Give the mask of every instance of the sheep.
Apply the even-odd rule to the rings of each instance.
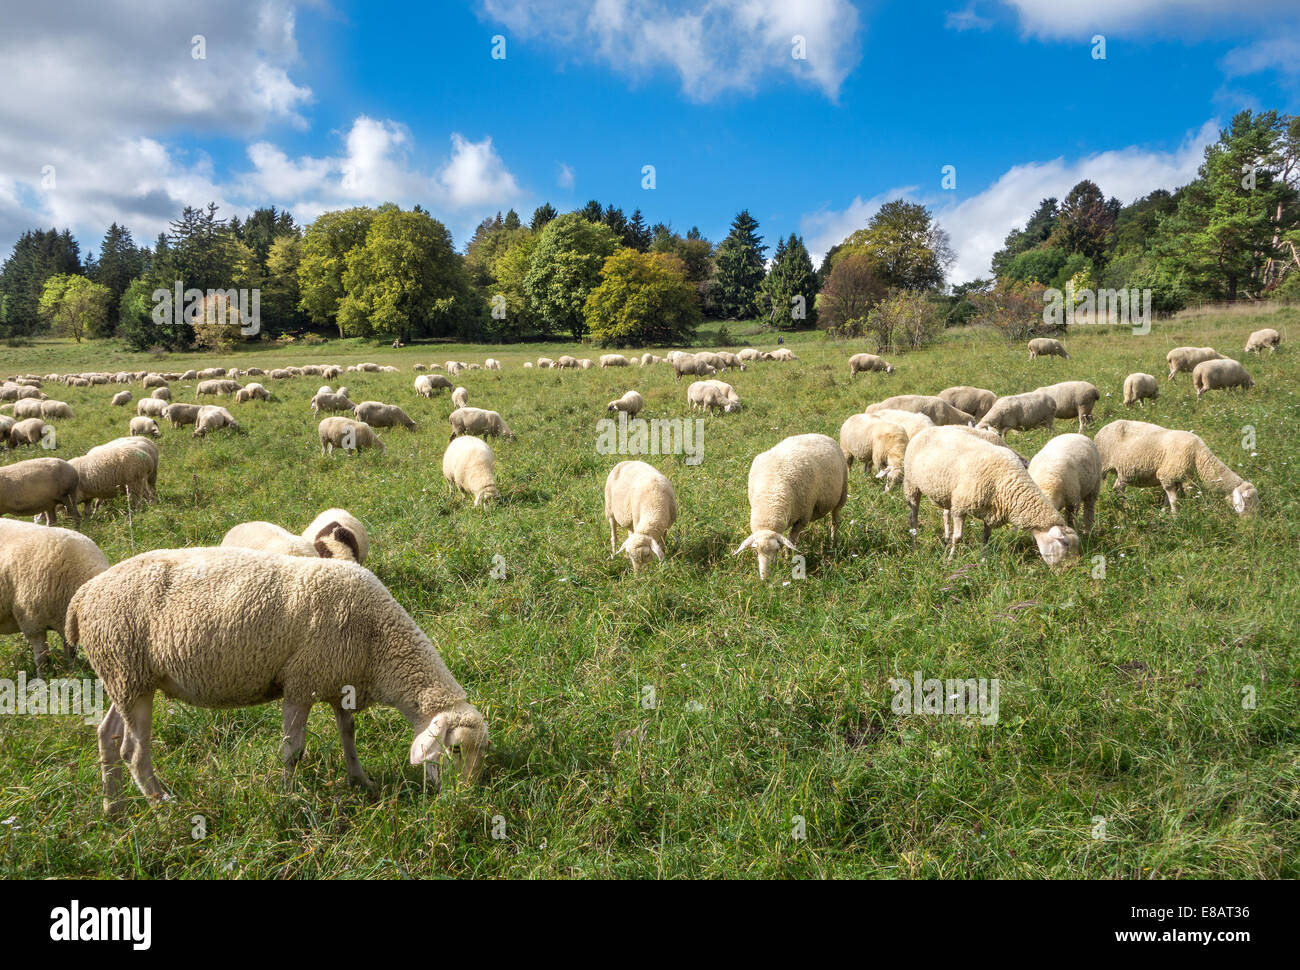
[[[887,374],[895,373],[893,365],[887,362],[883,358],[873,354],[865,353],[858,353],[850,357],[848,362],[850,379],[860,372],[883,372]]]
[[[166,404],[159,416],[170,423],[173,427],[178,429],[186,425],[196,424],[202,407],[200,405],[181,403]]]
[[[1070,358],[1063,344],[1058,340],[1051,338],[1033,338],[1028,343],[1029,357],[1030,361],[1041,356],[1056,356],[1068,359]]]
[[[599,357],[599,365],[601,368],[612,367],[625,367],[629,366],[629,362],[627,358],[620,354],[606,354]]]
[[[669,479],[646,462],[629,460],[617,463],[607,477],[604,490],[605,506],[604,514],[610,529],[611,559],[621,552],[627,552],[635,576],[642,565],[656,557],[661,563],[666,555],[667,533],[677,518],[677,503],[675,491]],[[628,530],[628,535],[620,547],[617,542],[617,531],[620,527]]]
[[[887,420],[901,427],[907,434],[909,438],[925,428],[935,426],[934,422],[926,415],[908,411],[881,408],[881,409],[869,411],[869,416]]]
[[[577,359],[570,355],[562,355],[554,362],[554,368],[559,369],[578,369],[579,365]]]
[[[1092,440],[1082,434],[1068,433],[1051,438],[1028,463],[1028,473],[1058,511],[1063,513],[1067,525],[1074,529],[1077,515],[1082,508],[1081,533],[1088,534],[1092,530],[1096,503],[1102,480],[1101,457]]]
[[[651,353],[643,353],[639,359],[640,366],[648,366],[658,362],[662,359]]]
[[[37,678],[43,676],[48,650],[46,638],[47,631],[54,630],[62,637],[69,602],[82,584],[109,567],[108,559],[91,539],[71,530],[0,518],[0,634],[22,633],[33,648]],[[65,658],[71,662],[74,653],[65,641]]]
[[[266,376],[266,371],[258,367],[249,367],[244,373],[248,376]]]
[[[742,372],[746,371],[746,364],[736,354],[726,351],[719,351],[716,355],[722,362],[725,368],[736,369]],[[655,358],[656,362],[659,359]]]
[[[324,418],[318,425],[318,433],[322,455],[330,455],[336,446],[354,455],[363,448],[377,448],[381,454],[385,453],[386,447],[368,424],[337,416]]]
[[[740,409],[740,400],[732,385],[715,380],[694,381],[687,389],[687,399],[691,409],[708,410],[714,414],[719,410],[729,414]]]
[[[32,399],[45,400],[47,395],[34,386],[27,385],[25,386],[20,386],[16,393],[16,400],[27,400]]]
[[[970,414],[954,407],[940,397],[934,396],[913,394],[892,396],[869,406],[864,411],[868,414],[883,410],[898,410],[911,411],[926,415],[937,425],[962,425],[971,424],[974,420]]]
[[[770,564],[784,547],[798,555],[798,537],[810,523],[831,514],[830,539],[834,543],[840,514],[848,495],[848,466],[839,446],[833,439],[821,434],[802,434],[789,437],[753,459],[748,480],[748,496],[751,509],[750,522],[751,533],[732,554],[737,555],[752,546],[757,556],[760,579],[766,580]]]
[[[426,372],[428,369],[427,365],[422,363],[416,363],[412,365],[412,370],[415,372]]]
[[[302,368],[303,376],[322,376],[323,368],[321,365],[307,365]],[[237,377],[237,374],[230,374],[231,377]]]
[[[720,354],[707,351],[695,352],[695,357],[698,362],[702,362],[720,372],[727,369],[727,365]]]
[[[346,411],[351,412],[357,406],[343,393],[326,394],[318,393],[311,400],[311,409],[314,414]]]
[[[976,422],[983,418],[998,397],[993,391],[971,386],[960,385],[947,388],[937,395],[954,408],[970,414]]]
[[[35,515],[47,525],[54,525],[57,521],[57,508],[61,505],[67,508],[74,523],[80,524],[80,515],[74,498],[79,480],[76,469],[66,461],[51,457],[46,457],[17,462],[0,468],[0,515]]]
[[[237,431],[241,429],[241,425],[236,421],[231,413],[223,407],[208,405],[200,408],[195,424],[195,429],[191,437],[200,438],[206,437],[207,432],[224,428],[230,428]]]
[[[1159,388],[1157,380],[1153,375],[1141,372],[1136,372],[1126,377],[1123,386],[1123,403],[1127,408],[1138,402],[1145,409],[1145,399],[1157,399],[1159,395]]]
[[[786,361],[792,361],[800,359],[788,348],[780,347],[772,351],[761,355],[763,360]]]
[[[355,756],[354,713],[376,704],[396,707],[416,730],[409,762],[424,766],[426,782],[437,788],[447,755],[468,781],[474,780],[483,762],[488,742],[487,726],[426,636],[373,574],[355,563],[287,556],[235,548],[191,548],[148,552],[112,566],[80,587],[67,609],[66,638],[83,649],[112,703],[98,729],[106,813],[115,814],[123,807],[121,762],[124,758],[137,786],[153,803],[166,797],[152,766],[151,739],[153,702],[156,691],[197,706],[220,708],[253,706],[283,697],[283,761],[288,781],[302,753],[310,706],[322,700],[333,705],[351,784],[374,787]]]
[[[189,369],[182,374],[179,379],[183,381],[191,381],[197,379],[197,372],[193,369]]]
[[[369,554],[370,542],[368,531],[362,522],[345,509],[332,508],[319,513],[300,535],[314,542],[345,530],[355,543],[355,561],[364,566]]]
[[[1223,359],[1223,355],[1212,347],[1181,347],[1175,348],[1167,353],[1166,358],[1170,368],[1167,380],[1173,380],[1176,374],[1183,371],[1192,372],[1198,364],[1208,360]]]
[[[15,423],[14,419],[5,415],[0,415],[0,451],[7,450],[9,446],[9,440],[11,431]]]
[[[137,415],[156,418],[164,415],[166,410],[170,407],[168,402],[151,397],[140,399],[137,403]]]
[[[451,402],[454,408],[460,408],[468,405],[468,390],[462,386],[458,386],[452,391],[451,398]]]
[[[242,387],[237,381],[226,379],[220,380],[204,380],[197,384],[195,392],[195,397],[233,394]]]
[[[417,395],[426,398],[432,398],[434,391],[434,386],[426,375],[419,375],[414,382],[414,388]]]
[[[14,450],[21,446],[33,446],[39,443],[49,442],[52,447],[54,440],[54,426],[47,424],[40,418],[31,418],[18,421],[9,429],[9,447]]]
[[[1056,402],[1055,418],[1060,419],[1077,418],[1080,432],[1084,429],[1085,423],[1092,421],[1092,410],[1101,395],[1099,389],[1088,381],[1068,381],[1038,388],[1032,393],[1047,394]]]
[[[121,391],[114,395],[111,401],[111,406],[124,406],[130,403],[132,399],[131,392],[127,391]]]
[[[168,381],[161,374],[147,374],[141,381],[142,387],[146,389],[164,387],[168,386]]]
[[[999,397],[975,427],[990,428],[999,432],[1024,431],[1042,427],[1051,428],[1057,416],[1057,401],[1047,393],[1031,392],[1022,394]]]
[[[497,371],[502,371],[502,364],[498,359],[492,358],[487,358],[484,362],[484,367],[486,370]]]
[[[236,403],[244,403],[255,399],[265,401],[271,401],[271,394],[262,384],[253,382],[246,385],[236,392],[235,399]]]
[[[523,363],[523,367],[526,369],[530,369],[534,368],[533,362],[529,361]]]
[[[908,432],[897,424],[876,414],[856,414],[849,417],[841,426],[839,437],[840,449],[850,470],[855,459],[863,462],[865,475],[875,473],[876,477],[886,479],[886,491],[902,479],[904,455],[909,438]]]
[[[211,367],[197,371],[197,379],[204,380],[215,378],[223,378],[226,372],[224,368],[216,367]]]
[[[760,360],[760,352],[754,348],[745,348],[737,353],[737,357],[742,361],[749,362]]]
[[[536,364],[539,369],[552,369],[555,365],[554,360],[548,357],[538,357]]]
[[[1218,494],[1226,494],[1238,515],[1245,516],[1257,507],[1259,499],[1256,487],[1242,478],[1216,457],[1200,437],[1190,432],[1167,429],[1147,422],[1116,420],[1099,430],[1094,440],[1101,457],[1103,476],[1115,471],[1114,493],[1121,496],[1129,484],[1139,487],[1160,487],[1164,489],[1171,513],[1176,513],[1179,492],[1188,490],[1194,482]]]
[[[376,428],[381,427],[391,427],[400,425],[410,430],[415,430],[417,425],[400,407],[375,401],[367,401],[354,406],[353,411],[355,419]]]
[[[1230,389],[1238,386],[1244,391],[1254,387],[1254,382],[1243,366],[1236,360],[1222,358],[1203,362],[1195,366],[1192,377],[1198,400],[1206,391],[1217,389]]]
[[[363,362],[363,363],[356,365],[356,371],[366,373],[375,373],[380,372],[381,368],[378,364],[371,362]]]
[[[451,412],[448,419],[452,429],[451,440],[463,435],[472,435],[481,437],[497,435],[513,439],[515,435],[498,412],[471,407],[462,407]]]
[[[155,399],[165,401],[171,401],[171,393],[169,387],[159,387],[161,388],[156,388],[151,391],[149,397]]]
[[[339,559],[354,562],[358,562],[359,552],[357,539],[349,530],[337,524],[314,539],[294,534],[279,526],[269,522],[255,521],[236,525],[227,532],[220,543],[221,547],[235,547],[258,550],[284,555],[312,558]]]
[[[1249,337],[1244,348],[1245,352],[1261,352],[1266,346],[1271,352],[1275,352],[1281,341],[1281,335],[1277,330],[1270,328],[1265,328],[1252,333]]]
[[[133,436],[146,436],[156,438],[161,437],[161,432],[156,422],[153,418],[138,416],[130,419],[129,426],[129,434]]]
[[[288,370],[280,368],[270,370],[269,377],[276,380],[288,379],[292,377]]]
[[[450,442],[444,454],[442,468],[450,492],[454,495],[458,490],[474,498],[474,507],[487,506],[501,499],[495,479],[495,458],[492,448],[480,438],[465,435]]]
[[[716,373],[716,369],[705,362],[700,360],[693,354],[678,353],[670,358],[676,379],[679,383],[682,375],[694,375],[708,378]]]
[[[633,417],[644,408],[644,400],[641,394],[634,390],[628,390],[622,397],[611,401],[607,404],[607,411],[611,413],[621,411],[627,413],[629,417]]]
[[[1078,556],[1080,549],[1079,537],[1013,454],[960,428],[937,427],[923,431],[910,440],[904,458],[904,496],[909,506],[909,528],[913,536],[917,535],[920,500],[923,494],[944,510],[944,539],[949,542],[949,559],[954,556],[968,516],[984,522],[984,540],[987,544],[993,528],[1006,524],[1030,531],[1045,562],[1053,567]]]
[[[91,449],[84,455],[70,459],[69,463],[77,471],[78,479],[74,500],[86,512],[93,500],[96,510],[101,503],[125,492],[129,506],[135,507],[154,497],[159,458],[157,446],[145,437],[130,437],[117,439]]]
[[[13,415],[16,420],[32,418],[41,418],[43,415],[43,409],[44,401],[37,399],[28,399],[16,401],[13,407]]]
[[[586,370],[590,369],[594,366],[594,362],[588,358],[581,358],[578,363],[580,369]]]

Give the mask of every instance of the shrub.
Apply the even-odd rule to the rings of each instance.
[[[932,342],[943,331],[943,319],[937,308],[925,293],[911,291],[903,291],[890,296],[876,305],[868,312],[865,323],[865,330],[875,337],[878,349],[887,352],[920,348]]]
[[[681,260],[669,254],[640,252],[624,247],[607,259],[601,271],[604,280],[588,294],[584,307],[584,318],[592,340],[604,346],[660,345],[689,342],[694,336],[700,317],[695,287],[687,280]]]

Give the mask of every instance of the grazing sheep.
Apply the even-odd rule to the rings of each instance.
[[[322,455],[330,455],[336,447],[353,454],[364,448],[377,448],[382,455],[387,449],[368,424],[337,416],[324,418],[318,425],[318,433]]]
[[[254,549],[278,554],[311,558],[339,559],[354,562],[359,560],[358,539],[347,529],[338,525],[314,538],[296,535],[281,527],[270,522],[256,521],[237,525],[228,531],[221,541],[220,546]]]
[[[342,530],[346,531],[356,543],[355,558],[359,564],[364,564],[368,558],[370,546],[369,534],[363,523],[345,509],[333,508],[320,512],[302,532],[302,536],[313,541],[328,537]]]
[[[977,422],[988,412],[998,397],[993,391],[981,388],[961,385],[948,388],[939,392],[938,396],[954,408],[967,413]]]
[[[669,479],[652,466],[642,461],[622,461],[615,465],[607,477],[604,490],[606,519],[610,527],[611,557],[626,551],[636,575],[642,565],[655,558],[662,562],[666,555],[667,533],[677,518],[677,503],[674,489]],[[629,531],[621,547],[617,543],[617,531],[620,527]]]
[[[444,477],[453,495],[458,490],[473,497],[475,507],[487,506],[501,498],[495,479],[495,458],[492,448],[479,437],[463,436],[451,441],[444,454],[442,467]]]
[[[624,411],[632,418],[644,408],[644,401],[642,395],[634,390],[628,390],[621,398],[608,402],[606,411],[611,412]]]
[[[1055,418],[1060,419],[1077,418],[1080,432],[1084,429],[1085,423],[1091,421],[1093,408],[1101,396],[1098,387],[1086,381],[1069,381],[1037,388],[1033,393],[1046,394],[1056,402]]]
[[[0,451],[8,450],[10,434],[15,423],[14,419],[5,415],[0,415]]]
[[[738,395],[731,385],[717,380],[695,381],[688,387],[687,394],[688,403],[692,409],[708,410],[712,413],[719,411],[730,413],[739,410],[741,405]]]
[[[1267,347],[1271,352],[1275,352],[1281,341],[1281,335],[1276,329],[1266,328],[1254,332],[1250,335],[1244,348],[1245,352],[1260,352]]]
[[[683,375],[694,375],[708,378],[716,373],[716,369],[693,354],[677,353],[670,357],[676,380],[679,381]]]
[[[796,554],[798,537],[810,523],[831,514],[830,539],[834,542],[840,513],[848,495],[848,467],[840,446],[832,439],[822,434],[803,434],[788,437],[771,449],[756,456],[751,466],[748,481],[751,533],[732,554],[737,555],[751,547],[755,549],[761,579],[766,579],[770,565],[784,547]]]
[[[775,350],[761,354],[763,360],[784,361],[792,361],[800,359],[788,348],[780,347]]]
[[[111,402],[112,406],[124,406],[130,403],[132,399],[130,391],[121,391],[114,395]]]
[[[13,423],[9,433],[9,447],[14,450],[21,446],[33,446],[41,443],[50,434],[49,442],[53,442],[54,427],[45,423],[41,418],[30,418]]]
[[[563,355],[556,359],[554,366],[557,369],[579,369],[578,359],[570,355]]]
[[[882,408],[868,412],[870,416],[887,420],[901,427],[907,434],[909,438],[925,428],[935,426],[934,422],[926,415],[908,411]]]
[[[34,386],[26,385],[19,387],[16,393],[16,400],[28,400],[32,399],[45,400],[47,395]]]
[[[864,472],[886,480],[886,491],[902,479],[904,455],[909,438],[908,432],[897,424],[876,414],[856,414],[849,417],[841,427],[839,437],[840,448],[850,470],[855,459],[863,462]]]
[[[203,406],[184,403],[166,404],[159,415],[174,427],[178,429],[184,426],[196,424]]]
[[[171,401],[171,390],[167,387],[160,387],[152,390],[149,396],[154,399],[165,401]]]
[[[873,413],[883,410],[901,410],[924,414],[936,425],[970,425],[974,420],[970,414],[954,407],[940,397],[925,395],[899,395],[884,399],[867,407],[864,413]]]
[[[754,348],[744,348],[737,353],[738,359],[747,362],[756,361],[760,359],[760,352]]]
[[[1012,431],[1025,431],[1040,427],[1051,428],[1057,416],[1057,401],[1046,393],[1030,392],[1022,394],[999,397],[976,426],[980,428],[991,428],[1001,433]]]
[[[202,369],[197,372],[197,379],[204,380],[214,378],[220,378],[224,377],[226,372],[224,368],[216,367]]]
[[[197,384],[195,392],[196,397],[234,394],[242,387],[237,381],[226,379],[219,380],[204,380]]]
[[[189,369],[180,376],[179,380],[187,381],[197,380],[197,373],[194,369]]]
[[[451,412],[448,419],[452,429],[451,440],[463,435],[472,435],[482,437],[496,435],[508,438],[515,438],[514,433],[504,421],[498,412],[471,407],[462,407]]]
[[[424,372],[428,370],[427,364],[420,363],[416,363],[412,365],[412,370],[416,372]]]
[[[137,507],[154,497],[159,459],[158,447],[147,438],[134,436],[115,440],[91,449],[84,455],[70,459],[69,464],[77,471],[78,479],[74,500],[85,514],[93,500],[95,511],[103,503],[125,492],[130,507]]]
[[[141,384],[144,389],[167,387],[169,383],[163,375],[155,374],[149,374],[142,378]]]
[[[1181,347],[1175,348],[1167,353],[1166,358],[1170,368],[1168,379],[1172,380],[1177,372],[1192,372],[1198,364],[1208,360],[1223,359],[1223,355],[1213,348],[1214,347]]]
[[[639,359],[640,366],[648,366],[657,363],[662,359],[651,353],[644,353]]]
[[[71,420],[75,416],[72,409],[66,402],[48,399],[41,402],[41,416],[47,420]]]
[[[451,398],[451,402],[454,408],[460,408],[468,405],[468,390],[462,386],[458,386],[452,391]]]
[[[1214,360],[1204,361],[1196,366],[1192,376],[1198,399],[1207,391],[1215,389],[1231,389],[1238,386],[1244,391],[1254,387],[1254,381],[1239,362],[1231,359],[1223,358]]]
[[[136,416],[129,421],[129,434],[133,436],[146,436],[156,438],[161,437],[161,432],[156,422],[153,418]]]
[[[251,376],[265,376],[267,372],[258,367],[250,367],[245,372],[246,375]]]
[[[345,393],[318,393],[312,398],[311,409],[314,415],[323,412],[329,413],[334,412],[353,411],[356,405],[350,401]]]
[[[108,560],[92,540],[75,531],[0,518],[0,634],[22,633],[33,648],[37,678],[43,676],[48,650],[46,636],[51,629],[62,636],[69,602],[82,584],[109,567]],[[65,658],[71,661],[73,649],[65,642]]]
[[[255,399],[269,402],[271,399],[271,394],[264,386],[259,383],[249,383],[236,392],[235,399],[236,403],[245,403]]]
[[[414,431],[418,425],[400,407],[375,401],[365,401],[353,407],[353,413],[356,420],[366,423],[375,428],[401,426]]]
[[[1053,567],[1079,555],[1080,539],[1010,450],[983,440],[961,428],[936,427],[919,433],[909,441],[904,460],[904,495],[909,507],[909,527],[915,537],[918,529],[918,513],[922,494],[944,510],[944,539],[949,542],[949,559],[954,555],[968,516],[983,521],[986,544],[993,528],[1006,524],[1032,532],[1042,559]]]
[[[526,369],[532,369],[534,366],[533,362],[529,361],[528,362],[524,362],[523,367]]]
[[[736,369],[742,372],[746,371],[746,363],[739,358],[739,356],[734,353],[726,351],[719,351],[716,355],[721,361],[725,368]]]
[[[1164,488],[1171,512],[1176,512],[1179,492],[1188,490],[1196,483],[1217,494],[1226,494],[1238,515],[1246,515],[1258,505],[1258,493],[1254,485],[1243,479],[1216,457],[1200,437],[1190,432],[1167,429],[1147,422],[1116,420],[1099,430],[1094,440],[1101,457],[1103,476],[1115,471],[1114,492],[1121,496],[1127,486]]]
[[[1069,356],[1063,344],[1058,340],[1050,338],[1035,338],[1028,341],[1029,357],[1030,361],[1041,356],[1057,356],[1068,360]]]
[[[1141,372],[1135,372],[1125,379],[1123,387],[1123,403],[1127,407],[1139,402],[1144,409],[1146,399],[1157,399],[1159,395],[1159,388],[1157,380],[1153,375]]]
[[[548,357],[539,357],[537,360],[537,367],[540,369],[550,369],[554,368],[555,364],[554,360]]]
[[[38,399],[25,399],[16,401],[13,407],[13,415],[16,420],[21,420],[31,418],[38,418],[42,417],[42,406],[44,402]]]
[[[1102,480],[1101,457],[1094,443],[1086,435],[1070,433],[1060,435],[1049,440],[1028,464],[1028,473],[1058,511],[1062,512],[1067,523],[1071,528],[1075,527],[1077,513],[1082,509],[1081,530],[1084,534],[1091,532],[1094,519],[1095,507]]]
[[[137,401],[137,415],[148,417],[165,417],[166,412],[171,405],[166,401],[150,397],[151,398],[143,398]]]
[[[195,423],[195,429],[191,437],[204,438],[208,432],[225,428],[240,430],[241,426],[227,409],[212,405],[207,405],[200,408]]]
[[[286,369],[281,368],[271,369],[269,376],[271,378],[277,380],[290,379],[293,375]]]
[[[594,366],[594,362],[590,359],[584,358],[579,360],[579,368],[585,370],[590,369]]]
[[[850,378],[861,372],[883,372],[891,375],[894,371],[894,367],[878,355],[866,353],[859,353],[850,357],[848,362]]]
[[[630,366],[628,359],[624,355],[618,354],[606,354],[599,357],[599,366],[603,368],[608,367],[625,367]]]
[[[419,375],[414,382],[414,388],[418,396],[426,398],[432,398],[434,391],[434,386],[427,375]]]
[[[498,359],[492,358],[487,358],[484,362],[484,367],[486,370],[497,371],[502,371],[502,364]]]
[[[417,732],[409,753],[411,765],[424,765],[426,782],[437,787],[446,756],[472,781],[487,752],[486,724],[422,631],[373,574],[355,563],[297,557],[233,548],[201,548],[151,551],[113,566],[78,589],[67,610],[68,642],[80,645],[113,702],[98,729],[106,811],[112,814],[122,808],[122,759],[142,793],[155,802],[165,795],[151,763],[152,704],[157,690],[192,705],[219,708],[253,706],[283,697],[283,761],[289,778],[301,755],[311,705],[322,700],[334,707],[350,783],[373,787],[355,755],[354,713],[376,704],[397,707]]]
[[[47,525],[54,525],[57,520],[57,509],[61,504],[68,509],[74,523],[80,524],[80,515],[75,500],[76,489],[79,481],[76,469],[67,462],[56,458],[48,457],[17,462],[0,468],[0,515],[35,515]]]

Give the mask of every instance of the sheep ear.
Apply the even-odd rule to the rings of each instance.
[[[874,477],[877,479],[881,479],[884,478],[891,473],[892,469],[890,466],[886,466],[876,473]]]
[[[441,756],[446,751],[443,743],[445,732],[442,715],[433,718],[426,730],[417,735],[412,744],[410,752],[410,765],[415,766]]]
[[[731,555],[738,555],[745,550],[751,547],[754,542],[754,535],[751,534],[748,538],[745,539],[742,543]]]
[[[665,556],[664,550],[657,540],[651,539],[651,547],[660,562],[664,561]]]
[[[1052,526],[1048,533],[1049,536],[1056,539],[1064,539],[1065,535],[1061,526]]]
[[[783,546],[784,546],[791,551],[797,554],[799,552],[794,542],[784,535],[780,535],[780,540]]]
[[[628,550],[632,536],[630,533],[618,549],[618,553],[624,552]]]

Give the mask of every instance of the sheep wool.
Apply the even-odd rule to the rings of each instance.
[[[1029,475],[1049,499],[1057,510],[1062,512],[1067,523],[1071,528],[1075,528],[1076,516],[1082,510],[1081,529],[1085,534],[1091,532],[1094,519],[1095,507],[1102,480],[1100,453],[1092,441],[1083,434],[1062,434],[1048,441],[1028,464]]]
[[[1244,348],[1245,352],[1260,352],[1267,347],[1271,352],[1275,352],[1281,342],[1281,335],[1277,330],[1270,328],[1265,328],[1254,332],[1250,335]]]
[[[1175,348],[1167,353],[1166,358],[1170,368],[1167,379],[1172,380],[1177,373],[1185,371],[1190,373],[1199,364],[1208,360],[1222,359],[1222,355],[1214,347],[1181,347]]]
[[[1029,357],[1030,361],[1041,356],[1058,356],[1066,359],[1070,358],[1063,344],[1058,340],[1050,338],[1035,338],[1028,342]]]
[[[619,398],[611,401],[607,405],[607,411],[611,413],[621,411],[632,417],[639,413],[644,407],[644,401],[642,395],[634,390],[629,390]]]
[[[369,424],[337,416],[332,416],[322,420],[318,426],[318,435],[323,455],[331,454],[336,447],[353,454],[364,448],[377,448],[382,455],[386,450],[385,445],[374,432]]]
[[[1080,433],[1082,432],[1086,423],[1092,420],[1092,412],[1095,405],[1100,398],[1100,390],[1088,381],[1068,381],[1038,388],[1032,393],[1046,394],[1056,402],[1055,418],[1060,419],[1077,418]]]
[[[490,445],[481,439],[473,436],[462,436],[451,441],[444,454],[442,469],[450,491],[455,494],[458,490],[472,497],[474,506],[487,506],[501,498],[495,479],[495,457]]]
[[[850,470],[855,459],[863,462],[865,474],[875,473],[876,477],[886,479],[886,492],[903,477],[903,460],[909,436],[908,430],[877,414],[856,414],[849,417],[841,426],[839,439],[841,450]]]
[[[1145,400],[1159,398],[1159,387],[1157,379],[1152,375],[1141,372],[1136,372],[1126,377],[1123,387],[1123,403],[1127,408],[1138,402],[1145,409]]]
[[[939,392],[939,397],[955,408],[971,415],[974,420],[978,422],[990,409],[998,397],[993,391],[981,388],[963,385],[951,387]]]
[[[472,435],[482,437],[495,435],[514,439],[514,433],[504,421],[498,412],[467,406],[451,411],[448,419],[452,429],[451,440],[464,435]]]
[[[332,508],[319,513],[300,535],[313,541],[327,537],[341,530],[346,530],[352,537],[356,544],[354,559],[363,566],[369,556],[370,542],[368,531],[362,522],[348,511],[340,508]],[[332,558],[345,558],[337,555]]]
[[[395,405],[390,405],[375,401],[366,401],[356,405],[353,409],[353,414],[357,421],[363,422],[374,428],[402,426],[410,430],[416,430],[417,426],[415,421],[408,416],[403,409]]]
[[[898,410],[909,411],[926,415],[936,425],[967,425],[973,423],[974,419],[970,414],[954,407],[938,396],[908,394],[890,397],[866,407],[865,413],[873,413],[883,410]]]
[[[17,462],[0,468],[0,515],[35,515],[44,520],[46,525],[54,525],[57,520],[57,508],[61,505],[67,508],[74,522],[80,524],[80,515],[76,500],[76,493],[79,481],[77,470],[68,462],[57,458],[47,457]]]
[[[669,479],[648,463],[632,460],[619,462],[607,476],[604,492],[605,502],[605,516],[610,528],[611,557],[626,551],[632,564],[634,576],[641,566],[656,558],[662,562],[666,555],[667,533],[677,518],[677,503],[675,491]],[[620,547],[617,543],[617,531],[619,527],[628,529],[628,536]]]
[[[877,355],[865,353],[860,353],[851,356],[848,362],[849,370],[849,376],[852,377],[861,372],[883,372],[890,375],[895,371],[893,366]]]
[[[1200,362],[1193,370],[1192,376],[1198,399],[1208,390],[1240,388],[1244,391],[1254,387],[1254,381],[1239,361],[1224,358]]]

